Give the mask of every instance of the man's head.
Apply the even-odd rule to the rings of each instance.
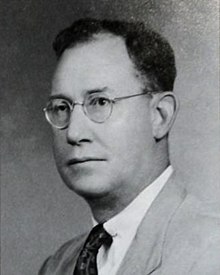
[[[57,58],[59,59],[66,48],[71,48],[80,43],[85,43],[93,40],[96,34],[107,33],[123,38],[129,56],[135,65],[137,69],[142,75],[146,77],[152,87],[153,90],[172,91],[176,74],[175,59],[173,51],[171,47],[167,41],[157,33],[148,28],[141,22],[130,22],[92,19],[88,18],[89,19],[82,19],[74,22],[70,27],[65,29],[58,34],[53,44],[53,47],[56,53]]]
[[[73,111],[69,112],[68,121],[63,127],[53,127],[54,137],[54,152],[58,169],[67,186],[90,201],[97,201],[103,200],[114,205],[119,209],[125,206],[147,185],[151,183],[153,179],[159,175],[168,164],[168,133],[175,117],[176,109],[176,102],[173,93],[166,90],[172,90],[175,74],[174,56],[169,44],[157,34],[149,30],[144,30],[143,24],[123,23],[112,21],[100,21],[87,19],[76,22],[69,28],[59,34],[54,44],[59,61],[54,76],[52,86],[52,98],[58,98],[59,106],[55,106],[55,111],[59,116],[60,122],[67,118],[66,109]],[[93,108],[100,118],[103,113],[99,108],[106,108],[107,98],[111,99],[112,111],[105,121],[94,121],[89,108]],[[153,92],[144,95],[118,100],[114,98],[124,97],[143,93],[143,92]],[[72,108],[74,102],[79,102]]]

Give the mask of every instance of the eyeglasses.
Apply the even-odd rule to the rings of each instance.
[[[47,106],[43,109],[45,113],[45,116],[48,122],[54,127],[58,129],[63,129],[68,127],[72,111],[76,105],[81,105],[84,113],[91,121],[98,123],[103,123],[111,116],[113,109],[113,105],[117,102],[121,100],[127,99],[151,93],[151,92],[147,91],[149,92],[145,92],[122,97],[110,98],[104,93],[95,93],[89,94],[85,97],[83,102],[74,102],[68,99],[61,97],[52,97],[47,104]]]

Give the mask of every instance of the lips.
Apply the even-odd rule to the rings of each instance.
[[[87,157],[84,157],[80,158],[75,158],[68,160],[67,164],[69,165],[73,165],[89,162],[99,162],[106,161],[106,159],[102,158]]]

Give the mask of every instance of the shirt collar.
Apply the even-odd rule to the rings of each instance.
[[[104,227],[109,234],[113,237],[117,236],[120,237],[125,235],[134,234],[149,208],[173,172],[172,166],[170,164],[164,171],[161,175],[157,178],[141,192],[126,208],[106,222],[104,223]],[[96,225],[97,223],[93,217],[92,218],[93,225]]]

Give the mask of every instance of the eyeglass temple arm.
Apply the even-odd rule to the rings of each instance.
[[[147,94],[150,94],[152,92],[147,91],[142,93],[131,95],[120,97],[114,98],[113,100],[114,102],[119,101],[121,100],[130,98],[139,96]]]
[[[119,101],[121,100],[130,98],[139,96],[147,94],[160,93],[165,92],[163,91],[145,91],[145,92],[137,94],[131,95],[120,97],[118,97],[113,99],[112,98],[113,102]]]

